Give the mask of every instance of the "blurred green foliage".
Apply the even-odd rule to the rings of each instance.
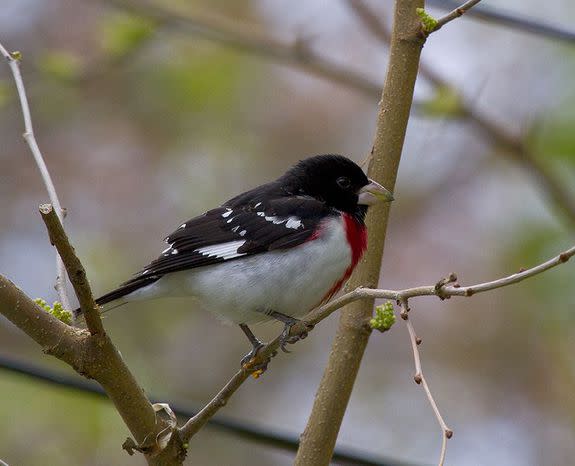
[[[519,302],[525,305],[515,305],[514,308],[525,317],[526,312],[531,314],[529,318],[534,320],[542,329],[553,331],[554,325],[558,325],[568,322],[572,325],[575,321],[575,315],[572,311],[575,304],[575,296],[571,293],[575,278],[575,269],[571,260],[565,264],[558,265],[555,269],[531,278],[521,284],[511,288],[508,292],[517,299],[520,295]],[[510,244],[505,254],[505,263],[512,264],[522,268],[529,268],[545,261],[557,255],[570,246],[568,239],[561,230],[545,224],[525,224],[521,229],[524,234],[516,236],[516,241]]]
[[[441,86],[436,88],[433,97],[424,101],[420,107],[424,114],[431,117],[453,118],[457,118],[463,115],[462,101],[461,97],[457,90],[450,86]]]
[[[101,38],[102,48],[106,54],[110,55],[117,58],[127,55],[139,46],[155,32],[155,25],[151,20],[131,14],[118,13],[107,17],[102,24],[101,31]]]
[[[41,71],[54,78],[66,82],[72,82],[80,76],[81,70],[81,63],[78,57],[71,53],[61,50],[54,50],[43,54],[38,61],[38,67]]]
[[[211,46],[209,50],[197,51],[185,50],[177,52],[186,54],[175,57],[166,57],[166,61],[159,66],[150,69],[146,77],[142,80],[141,97],[145,99],[148,104],[152,104],[154,112],[164,112],[174,114],[196,113],[212,110],[219,113],[231,108],[236,97],[234,91],[237,87],[237,82],[242,73],[242,60],[235,54],[227,50]]]
[[[0,107],[2,107],[10,101],[13,94],[13,83],[6,79],[2,79],[0,82]]]
[[[2,440],[11,444],[11,451],[0,453],[0,458],[12,465],[12,457],[26,457],[26,466],[37,466],[49,464],[76,464],[81,465],[94,464],[90,458],[98,458],[99,464],[106,464],[106,459],[118,458],[119,445],[106,445],[109,435],[115,435],[117,441],[128,434],[112,404],[81,393],[76,391],[50,387],[44,384],[31,383],[25,378],[4,374],[0,379],[0,396],[4,400],[11,400],[16,392],[21,399],[26,400],[25,413],[35,413],[33,419],[28,419],[25,435],[18,427],[18,423],[2,422]],[[19,419],[23,414],[23,406],[18,403],[2,403],[2,419]],[[56,418],[63,421],[57,423],[58,429],[54,429]],[[34,439],[32,448],[30,444],[30,438]],[[61,442],[62,437],[66,438],[68,442]]]
[[[545,115],[545,120],[534,127],[534,133],[531,137],[537,151],[551,158],[567,162],[572,166],[575,162],[575,96],[563,102],[561,106]]]

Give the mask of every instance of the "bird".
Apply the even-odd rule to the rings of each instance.
[[[242,360],[242,365],[252,359],[264,345],[250,329],[250,325],[270,320],[280,321],[284,326],[280,340],[282,350],[287,351],[285,345],[305,336],[290,337],[290,329],[303,315],[332,298],[348,279],[367,248],[366,214],[368,207],[382,201],[393,201],[392,192],[370,179],[356,163],[341,154],[325,154],[302,159],[275,180],[247,191],[202,214],[183,223],[164,240],[168,246],[157,258],[117,288],[96,299],[102,313],[129,302],[167,297],[193,297],[222,320],[239,325],[251,343],[252,349]],[[80,318],[81,310],[75,309],[74,316]]]

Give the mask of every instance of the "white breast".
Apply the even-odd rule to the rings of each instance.
[[[199,299],[206,308],[225,320],[237,323],[253,323],[269,319],[265,312],[271,310],[295,317],[304,315],[321,301],[331,289],[335,282],[341,278],[351,263],[351,251],[347,241],[344,224],[341,217],[328,219],[320,231],[318,238],[291,249],[281,250],[245,257],[222,263],[181,272],[171,273],[154,283],[141,298],[147,298],[165,295],[193,296]]]

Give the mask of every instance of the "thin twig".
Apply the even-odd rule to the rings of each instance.
[[[403,302],[411,298],[421,296],[437,296],[444,299],[454,296],[470,297],[476,294],[508,286],[534,276],[568,261],[575,253],[575,245],[555,257],[527,270],[495,280],[474,285],[462,287],[455,283],[456,277],[452,275],[448,280],[443,280],[434,285],[414,287],[401,290],[391,290],[364,288],[357,288],[312,311],[301,321],[292,327],[289,335],[299,335],[308,329],[310,325],[316,325],[337,310],[350,303],[358,300],[380,298]],[[244,367],[235,374],[209,403],[196,415],[187,421],[179,430],[182,439],[186,442],[205,425],[208,420],[218,412],[254,371],[249,367]],[[256,366],[268,360],[279,347],[280,341],[279,336],[260,350],[252,362],[252,366]],[[414,355],[416,359],[416,367],[420,367],[419,358]]]
[[[92,335],[98,334],[102,335],[105,333],[100,316],[97,305],[94,300],[93,296],[84,268],[75,253],[74,249],[71,245],[59,219],[51,204],[42,204],[39,209],[48,231],[51,242],[56,248],[63,261],[80,304],[88,329]]]
[[[453,435],[453,431],[448,427],[443,418],[429,388],[428,384],[422,370],[419,351],[419,345],[421,341],[416,334],[408,314],[409,310],[407,299],[399,301],[402,309],[401,315],[406,324],[409,334],[414,358],[415,370],[414,381],[423,387],[429,402],[437,419],[442,431],[442,444],[439,462],[439,466],[443,466],[445,461],[447,442]]]
[[[25,88],[19,67],[20,57],[19,52],[9,53],[5,47],[0,42],[0,52],[8,62],[16,85],[23,116],[25,130],[23,136],[29,147],[35,160],[48,193],[51,202],[54,206],[59,219],[63,224],[64,218],[64,213],[51,177],[35,137],[33,127],[31,115]],[[71,309],[70,302],[67,294],[65,269],[61,257],[57,254],[57,275],[55,287],[64,309]]]
[[[464,14],[470,9],[482,0],[469,0],[457,8],[456,8],[446,15],[438,19],[435,27],[434,32],[438,30],[446,24],[456,19]]]

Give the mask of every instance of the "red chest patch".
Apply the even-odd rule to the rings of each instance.
[[[352,258],[349,273],[353,270],[363,255],[367,247],[367,233],[365,225],[360,223],[347,213],[342,215],[344,221],[346,236],[352,251]]]
[[[350,215],[346,213],[342,214],[347,241],[351,249],[351,264],[346,270],[344,274],[334,285],[322,300],[321,303],[325,302],[338,292],[344,283],[348,280],[357,264],[363,255],[367,247],[367,231],[365,226],[356,220]]]

